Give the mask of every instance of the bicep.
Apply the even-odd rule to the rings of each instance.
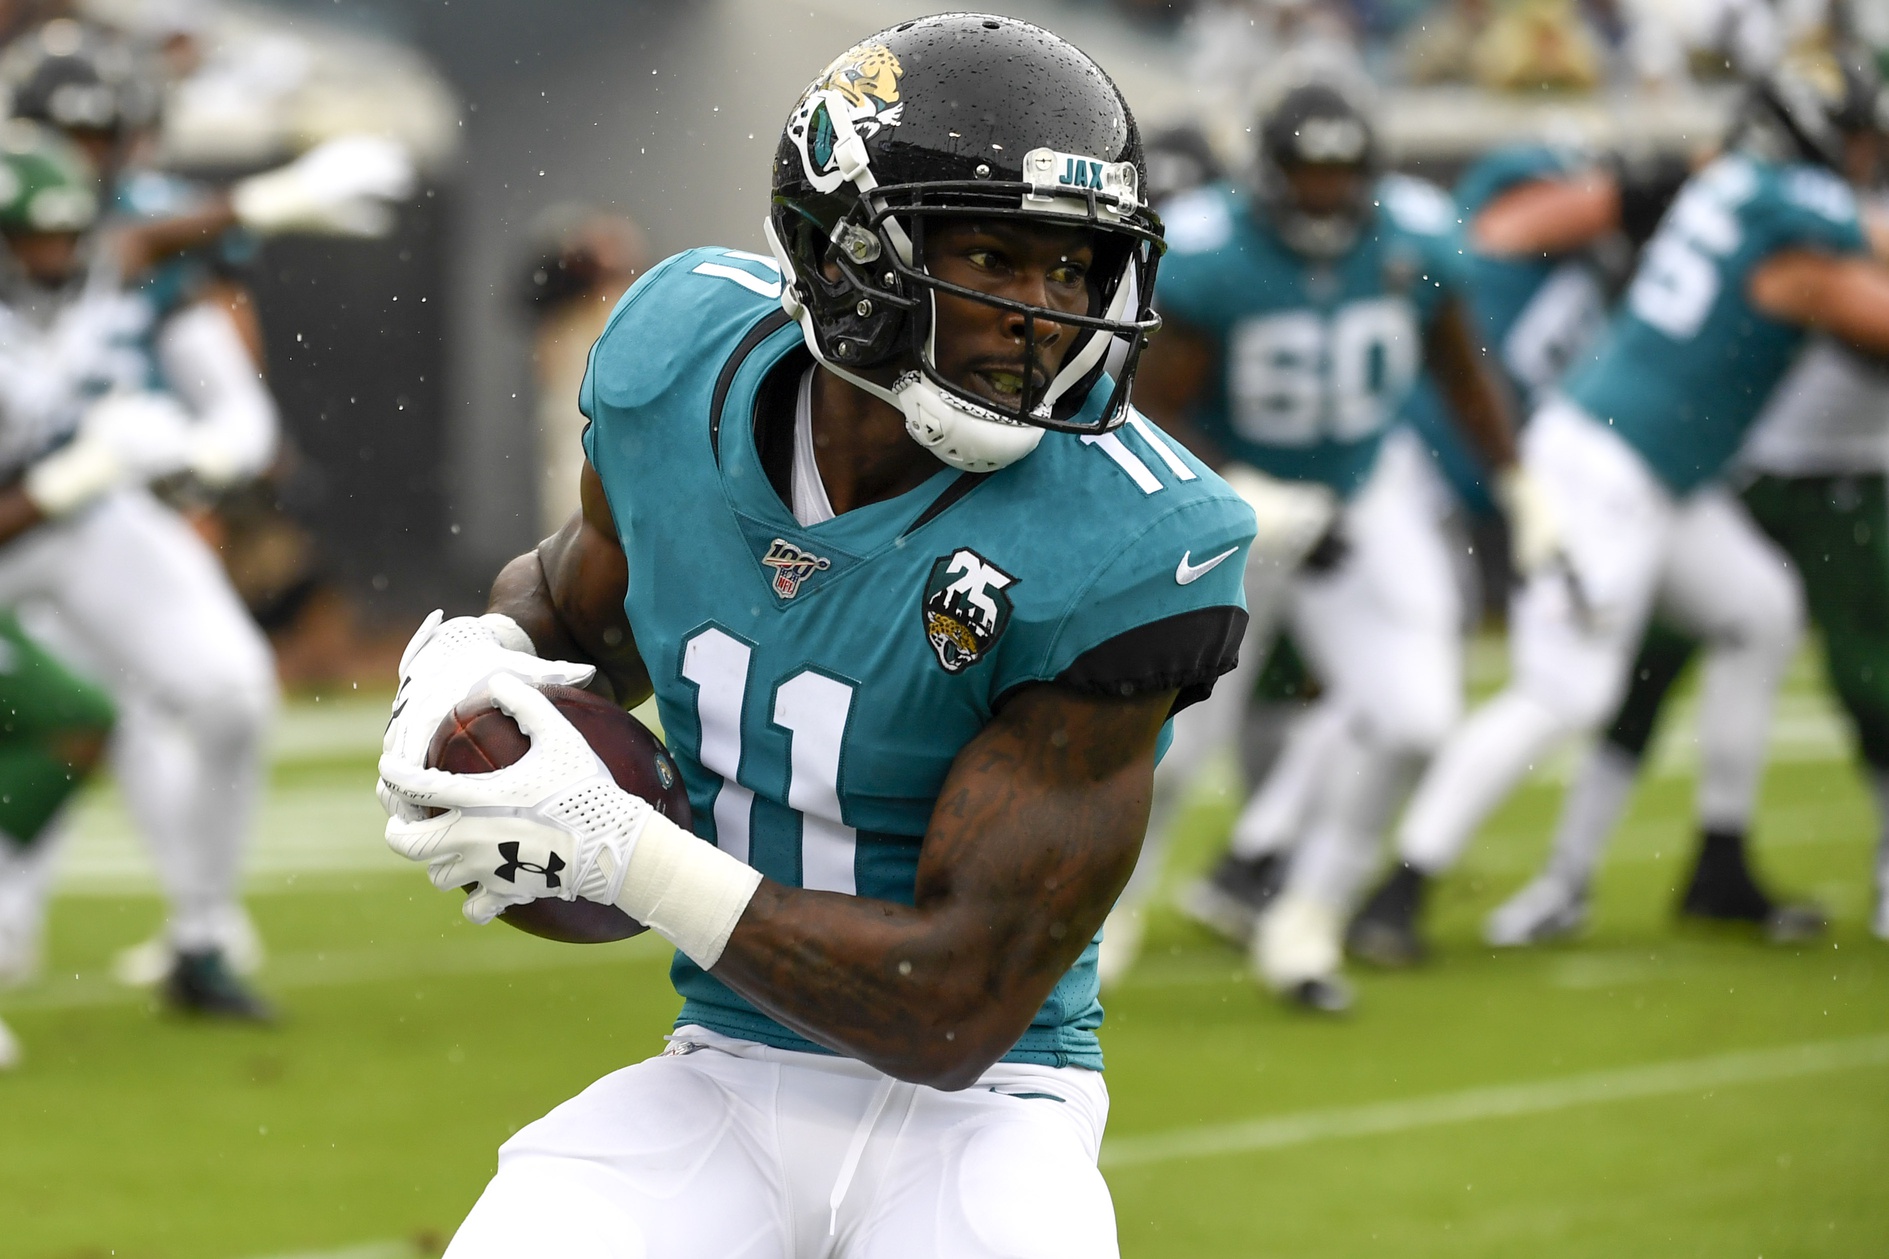
[[[582,470],[581,506],[558,532],[507,568],[494,588],[492,608],[512,614],[533,638],[541,652],[571,653],[596,662],[610,681],[618,701],[629,707],[647,697],[652,687],[637,649],[624,605],[628,584],[628,565],[599,476],[587,461]]]
[[[1869,353],[1889,355],[1889,268],[1865,258],[1832,255],[1808,250],[1789,250],[1773,256],[1753,271],[1747,283],[1747,294],[1754,307],[1774,320],[1823,330]]]
[[[921,854],[916,890],[918,909],[973,917],[1017,967],[1013,974],[1028,989],[1022,1004],[1033,1011],[1094,935],[1132,870],[1145,832],[1152,789],[1156,740],[1175,696],[1172,690],[1125,699],[1096,697],[1041,683],[1019,690],[985,729],[959,753],[938,798]]]
[[[1597,174],[1585,179],[1543,179],[1523,183],[1496,196],[1474,216],[1471,233],[1476,249],[1487,256],[1504,257],[1565,253],[1586,246],[1616,228],[1620,219],[1620,191],[1616,181]]]

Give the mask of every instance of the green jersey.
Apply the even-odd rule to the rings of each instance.
[[[1382,439],[1418,378],[1423,330],[1446,299],[1462,290],[1455,208],[1433,187],[1393,176],[1378,184],[1376,209],[1353,247],[1338,259],[1309,259],[1286,246],[1249,197],[1229,188],[1203,188],[1184,194],[1162,207],[1170,247],[1160,266],[1155,301],[1162,314],[1206,336],[1218,347],[1221,370],[1210,380],[1193,420],[1227,454],[1280,478],[1322,482],[1345,496],[1357,491],[1372,470]]]
[[[1045,682],[1105,695],[1179,690],[1182,703],[1202,696],[1234,660],[1245,620],[1240,584],[1254,517],[1215,475],[1141,417],[1107,436],[1047,433],[1034,453],[995,474],[970,475],[942,466],[915,490],[802,527],[791,510],[796,384],[813,364],[799,329],[779,309],[780,275],[770,258],[705,248],[675,256],[649,272],[626,294],[593,351],[582,395],[588,457],[601,478],[628,562],[627,612],[703,837],[781,883],[912,904],[921,847],[941,785],[956,756],[1018,688]],[[1101,1067],[1093,943],[1010,1054],[1010,1061]],[[678,1021],[789,1049],[817,1051],[678,953],[671,976],[685,1001]],[[1104,383],[1091,396],[1098,412],[1109,391]]]
[[[1854,255],[1867,250],[1854,196],[1838,177],[1817,165],[1768,163],[1740,153],[1720,157],[1687,183],[1646,248],[1621,307],[1592,358],[1570,376],[1565,391],[1575,403],[1626,438],[1673,493],[1682,494],[1722,473],[1804,341],[1805,328],[1771,319],[1753,307],[1746,289],[1753,274],[1769,257],[1792,248]]]

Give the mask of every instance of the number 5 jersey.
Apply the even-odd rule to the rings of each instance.
[[[1734,154],[1721,157],[1687,183],[1645,250],[1623,303],[1594,354],[1564,385],[1570,399],[1633,446],[1672,493],[1683,494],[1720,474],[1805,341],[1805,328],[1771,319],[1753,308],[1746,288],[1755,269],[1779,251],[1795,248],[1841,255],[1868,251],[1853,194],[1831,171],[1807,164],[1776,164]]]
[[[629,565],[626,611],[653,684],[667,740],[689,789],[697,834],[784,884],[912,904],[919,855],[937,795],[952,762],[1018,688],[1044,682],[1099,696],[1178,691],[1177,708],[1202,697],[1234,662],[1246,619],[1240,586],[1253,513],[1211,472],[1140,416],[1104,437],[1048,432],[1034,453],[995,474],[969,475],[944,466],[910,492],[803,527],[789,507],[795,475],[795,398],[812,356],[778,304],[781,278],[771,258],[703,248],[675,256],[646,274],[624,297],[593,351],[582,395],[586,454],[601,478]],[[1101,1068],[1093,943],[1059,984],[1007,1061]],[[678,954],[672,970],[686,1023],[792,1050],[817,1050]],[[1108,396],[1106,382],[1091,392],[1091,411]]]

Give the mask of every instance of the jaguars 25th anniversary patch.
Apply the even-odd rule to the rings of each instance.
[[[1006,589],[1018,580],[969,548],[960,548],[950,555],[936,559],[930,571],[920,607],[927,637],[942,667],[950,674],[958,673],[982,660],[1000,638],[1012,617],[1013,605]]]

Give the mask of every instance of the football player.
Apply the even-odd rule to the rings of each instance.
[[[0,82],[11,114],[57,129],[90,157],[103,184],[98,248],[114,255],[118,273],[178,336],[196,339],[224,374],[243,372],[257,380],[262,335],[239,271],[262,236],[287,230],[376,235],[392,225],[386,200],[405,195],[414,177],[406,155],[384,140],[352,136],[320,146],[295,162],[220,191],[151,167],[163,88],[153,60],[121,35],[67,17],[36,26],[9,44],[0,59]],[[206,830],[161,819],[179,817],[168,765],[191,762],[190,738],[164,706],[133,695],[125,701],[116,757],[134,813],[143,823],[164,882],[178,893],[195,886],[234,888],[244,833],[219,825]],[[215,496],[263,473],[277,445],[275,411],[273,405],[221,405],[199,414],[190,467],[193,491]],[[261,965],[261,941],[239,903],[222,892],[212,923],[182,932],[190,953],[213,945],[224,964],[241,975]],[[174,930],[120,953],[113,970],[124,982],[153,985],[183,972]],[[232,386],[223,397],[256,399],[249,386]],[[249,367],[226,355],[232,343],[246,351]],[[89,283],[96,292],[104,282],[101,271]]]
[[[685,1000],[667,1053],[610,1075],[507,1142],[496,1174],[449,1248],[454,1259],[536,1253],[588,1258],[815,1253],[866,1257],[1115,1255],[1114,1213],[1095,1163],[1105,1115],[1093,938],[1136,859],[1162,728],[1232,666],[1245,623],[1238,580],[1254,517],[1221,480],[1128,406],[1160,248],[1158,222],[1142,202],[1141,142],[1123,97],[1095,62],[1049,32],[1008,18],[952,14],[904,22],[845,51],[812,83],[789,117],[774,160],[769,256],[709,247],[673,256],[638,279],[594,349],[582,401],[589,420],[582,514],[500,574],[486,616],[427,620],[407,651],[381,769],[390,843],[446,890],[476,884],[465,911],[483,922],[509,904],[549,895],[613,903],[678,946],[672,977]],[[597,757],[526,681],[590,679],[627,705],[653,693],[695,809],[691,835],[601,777]],[[421,767],[436,726],[453,706],[485,686],[534,740],[523,760],[489,775],[457,776]],[[1134,342],[1117,380],[1102,373],[1116,337]]]
[[[1839,343],[1821,337],[1807,349],[1773,395],[1738,457],[1742,502],[1801,572],[1811,612],[1819,628],[1828,678],[1851,720],[1879,815],[1871,931],[1889,940],[1889,539],[1885,530],[1885,417],[1889,417],[1889,383],[1879,366]],[[1566,796],[1545,870],[1490,916],[1484,935],[1495,945],[1527,945],[1570,935],[1586,922],[1588,884],[1642,767],[1660,707],[1697,646],[1690,638],[1656,628],[1642,643],[1627,696],[1600,742],[1586,755]],[[1822,928],[1822,914],[1813,906],[1782,901],[1766,891],[1744,863],[1699,862],[1681,900],[1680,913],[1757,924],[1773,941],[1794,942]],[[1753,803],[1746,797],[1743,808],[1714,819],[1702,811],[1703,849],[1719,844],[1742,850]],[[1700,738],[1703,753],[1713,716],[1702,710]]]
[[[1623,303],[1597,348],[1530,423],[1523,454],[1550,492],[1567,537],[1564,561],[1528,581],[1511,615],[1512,682],[1458,731],[1428,772],[1399,829],[1400,865],[1372,898],[1358,923],[1384,942],[1384,956],[1410,958],[1422,952],[1415,928],[1427,881],[1453,861],[1485,816],[1566,736],[1593,729],[1612,714],[1626,688],[1628,667],[1696,502],[1711,490],[1811,329],[1875,353],[1889,347],[1889,268],[1871,259],[1845,171],[1848,148],[1874,149],[1874,79],[1831,61],[1786,65],[1752,87],[1724,154],[1689,181],[1645,250]],[[1740,834],[1707,833],[1693,882],[1726,894],[1691,902],[1692,912],[1727,918],[1747,918],[1736,894],[1751,883]]]
[[[1169,203],[1169,243],[1156,301],[1169,323],[1151,345],[1136,397],[1149,414],[1174,427],[1255,506],[1260,528],[1245,580],[1251,619],[1242,668],[1253,669],[1282,616],[1342,719],[1342,739],[1325,755],[1307,837],[1280,896],[1255,934],[1256,964],[1267,985],[1317,1008],[1343,1008],[1350,996],[1339,974],[1341,925],[1355,888],[1417,770],[1456,722],[1461,703],[1461,651],[1452,564],[1423,493],[1416,444],[1384,441],[1423,364],[1432,369],[1482,458],[1510,494],[1522,566],[1541,564],[1554,545],[1514,457],[1505,401],[1482,367],[1464,303],[1453,207],[1426,185],[1379,176],[1373,128],[1360,105],[1331,83],[1312,81],[1285,91],[1260,120],[1260,174],[1256,195],[1212,187]],[[1235,730],[1250,679],[1237,674],[1213,703],[1176,724],[1178,746],[1164,765],[1155,841],[1188,774]]]
[[[1619,257],[1647,240],[1689,169],[1679,158],[1599,158],[1533,145],[1498,150],[1472,166],[1458,186],[1467,217],[1466,255],[1477,280],[1474,305],[1485,333],[1521,396],[1540,406],[1567,368],[1590,352],[1605,324],[1603,291]],[[1659,582],[1657,609],[1664,622],[1683,627],[1712,645],[1705,686],[1707,719],[1701,731],[1700,812],[1707,820],[1733,817],[1753,803],[1763,767],[1772,699],[1801,634],[1801,597],[1788,563],[1721,485],[1692,493],[1682,506]],[[1353,952],[1381,965],[1408,966],[1420,958],[1423,944],[1404,916],[1404,880],[1394,871],[1352,923],[1348,942]],[[1439,462],[1472,507],[1484,490],[1469,474],[1445,427],[1425,418],[1421,397],[1411,416],[1438,453]]]
[[[7,172],[0,224],[10,263],[0,295],[0,458],[12,471],[0,493],[0,607],[31,601],[50,610],[60,649],[102,682],[122,709],[113,762],[128,805],[155,849],[159,876],[171,903],[168,999],[185,1010],[246,1018],[265,1017],[267,1008],[231,974],[222,957],[228,922],[237,918],[240,860],[262,771],[262,738],[275,703],[274,671],[266,643],[237,600],[215,557],[189,527],[142,488],[150,480],[185,471],[259,470],[269,459],[275,433],[275,408],[236,332],[219,310],[161,308],[149,293],[124,289],[114,253],[98,239],[95,179],[81,156],[52,131],[15,119],[0,130],[0,160]]]

